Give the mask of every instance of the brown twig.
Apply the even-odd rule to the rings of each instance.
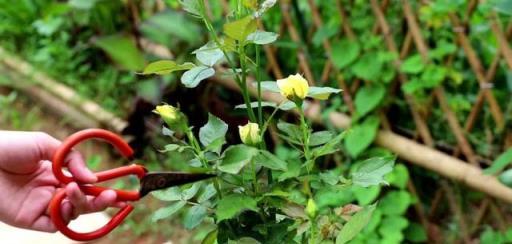
[[[413,97],[405,93],[405,99],[408,104],[415,123],[417,129],[422,138],[424,143],[432,148],[434,146],[434,142],[428,129],[428,126],[418,112],[417,105]],[[374,13],[376,17],[387,46],[391,52],[398,53],[398,49],[391,35],[391,31],[383,13],[380,8],[376,0],[371,0],[371,6]],[[399,71],[398,77],[399,81],[403,84],[407,83],[407,79],[406,74],[400,73],[400,68],[401,60],[398,59],[393,61],[393,64],[398,73]]]
[[[275,78],[277,79],[281,79],[283,78],[283,74],[280,68],[277,60],[275,56],[275,50],[269,45],[264,45],[263,47],[268,62],[273,73]],[[258,26],[263,30],[265,29],[263,23],[260,21],[258,21]]]
[[[498,41],[498,44],[500,51],[501,54],[505,60],[509,69],[512,69],[512,51],[509,45],[509,41],[506,39],[508,39],[504,32],[502,30],[498,22],[498,18],[495,12],[491,12],[491,28]]]
[[[286,25],[291,38],[298,46],[297,55],[301,69],[304,73],[311,86],[316,84],[316,83],[308,62],[306,56],[302,47],[302,43],[299,35],[293,23],[292,19],[290,15],[290,6],[288,1],[279,1],[283,18]]]
[[[345,35],[347,35],[348,39],[352,41],[358,41],[356,36],[353,31],[350,24],[350,21],[345,11],[343,6],[340,1],[334,1],[336,2],[336,6],[341,17],[342,25],[344,32]],[[350,92],[355,94],[359,87],[361,83],[361,79],[355,79],[350,89]],[[383,0],[380,6],[380,9],[384,12],[388,6],[389,0]],[[375,23],[372,29],[372,33],[376,35],[379,31],[379,27],[378,23]]]
[[[407,188],[412,195],[418,200],[414,205],[415,210],[421,223],[425,229],[426,230],[428,230],[430,225],[425,213],[425,209],[423,207],[421,199],[418,194],[413,182],[410,178],[407,184]],[[430,237],[429,235],[429,239],[434,239]]]
[[[346,83],[342,73],[336,70],[336,79],[340,88],[344,90],[342,95],[345,103],[346,103],[349,110],[352,115],[355,111],[355,109],[350,91]],[[324,64],[324,69],[322,75],[322,82],[324,82],[329,78],[329,74],[332,70],[332,50],[331,45],[328,39],[323,40],[323,46],[326,52],[326,55],[328,59],[325,65]],[[323,23],[317,8],[313,0],[308,0],[308,2],[312,12],[314,24],[317,29],[321,27]]]
[[[489,207],[490,200],[489,198],[485,198],[481,203],[479,207],[478,206],[478,210],[476,213],[472,224],[470,228],[469,229],[469,233],[470,235],[474,233],[477,230],[480,223],[483,219]]]
[[[429,219],[433,218],[433,217],[435,214],[437,209],[440,204],[444,194],[441,188],[438,188],[435,193],[430,206],[429,217]]]
[[[486,78],[483,71],[484,70],[482,65],[471,45],[468,38],[461,29],[463,28],[458,18],[455,14],[451,13],[450,12],[449,16],[454,27],[455,31],[458,41],[464,50],[470,65],[474,72],[480,84],[481,88],[487,88],[489,82]],[[491,113],[499,129],[504,127],[504,119],[503,114],[495,98],[490,89],[483,89],[484,94],[487,101],[489,105]]]
[[[454,215],[455,218],[458,222],[459,228],[461,233],[460,233],[465,243],[471,243],[471,241],[470,237],[464,216],[463,212],[460,208],[459,204],[455,197],[453,190],[449,184],[444,180],[441,180],[440,184],[442,188],[445,193],[450,209]]]
[[[444,90],[442,87],[438,86],[439,87],[434,88],[434,92],[441,107],[444,113],[450,127],[464,155],[469,162],[474,165],[478,165],[475,155],[471,146],[465,137],[464,133],[455,115],[448,104],[445,97]],[[429,51],[427,46],[423,38],[419,27],[414,14],[408,1],[406,0],[402,0],[403,11],[407,21],[409,29],[411,33],[416,46],[422,58],[424,63],[430,62],[428,56]]]

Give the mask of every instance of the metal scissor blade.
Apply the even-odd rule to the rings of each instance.
[[[148,173],[141,179],[140,184],[140,189],[139,193],[141,198],[146,195],[150,192],[156,190],[164,189],[169,187],[182,185],[195,182],[214,177],[216,176],[215,174],[197,173],[171,172],[160,172],[156,173]]]

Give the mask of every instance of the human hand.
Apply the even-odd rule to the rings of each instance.
[[[26,132],[0,131],[0,200],[0,221],[17,227],[48,232],[58,231],[48,215],[48,205],[57,189],[64,186],[53,176],[50,159],[61,143],[60,141],[42,132]],[[70,221],[82,213],[97,212],[109,207],[123,207],[125,202],[116,202],[116,191],[110,190],[103,191],[98,197],[85,196],[80,190],[77,184],[73,182],[64,187],[68,197],[63,202],[61,207],[62,215],[66,221]],[[80,153],[74,150],[68,156],[65,161],[71,174],[78,180],[84,183],[93,183],[97,181],[97,177],[92,172],[88,170]]]

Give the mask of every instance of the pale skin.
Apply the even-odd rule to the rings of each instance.
[[[97,197],[84,196],[76,183],[70,183],[65,186],[58,182],[51,170],[51,158],[61,143],[60,141],[42,132],[26,132],[0,131],[0,200],[0,221],[16,227],[47,232],[57,232],[48,214],[48,205],[57,189],[65,187],[68,198],[63,201],[61,208],[62,214],[66,222],[74,219],[80,214],[101,211],[108,207],[123,207],[125,203],[116,201],[116,193],[111,190],[104,191]],[[78,180],[85,183],[93,183],[97,181],[96,177],[87,167],[80,152],[74,151],[67,157],[66,162],[69,172]]]

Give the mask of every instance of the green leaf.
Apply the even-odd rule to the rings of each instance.
[[[320,26],[313,36],[312,41],[315,46],[319,46],[320,45],[326,40],[334,36],[339,30],[339,29],[338,25],[324,25]]]
[[[351,131],[347,134],[345,142],[345,146],[350,155],[356,157],[366,149],[373,141],[377,133],[379,125],[379,121],[377,117],[371,117],[367,118],[362,124],[356,125],[352,127]]]
[[[340,231],[336,239],[336,244],[342,244],[346,243],[354,238],[358,234],[362,231],[363,228],[367,225],[371,218],[372,214],[376,207],[375,205],[371,205],[364,208],[358,212],[353,216],[351,218],[343,227]]]
[[[319,174],[319,178],[324,182],[330,185],[335,185],[339,182],[340,176],[340,175],[339,171],[335,170],[329,170]]]
[[[199,139],[203,146],[208,146],[213,142],[219,139],[224,141],[228,129],[228,125],[223,121],[217,117],[209,113],[208,116],[208,121],[204,126],[200,128],[199,133]],[[217,149],[220,150],[220,148]],[[218,150],[213,150],[216,151]]]
[[[348,39],[343,39],[339,41],[333,42],[332,47],[332,58],[333,64],[336,68],[341,69],[345,67],[351,63],[356,60],[360,52],[360,47],[357,41],[353,41]]]
[[[327,100],[331,94],[336,93],[338,93],[342,91],[341,89],[337,89],[329,87],[316,87],[312,86],[314,87],[309,87],[308,94],[307,92],[307,97],[309,97],[321,100]]]
[[[387,174],[385,178],[388,183],[401,189],[405,189],[407,185],[407,183],[409,179],[409,173],[405,165],[401,164],[397,164],[393,169],[393,171],[389,174]]]
[[[277,104],[273,102],[262,101],[261,104],[262,107],[277,107]],[[235,109],[245,109],[247,108],[246,104],[240,104],[235,106]],[[257,101],[255,102],[251,102],[250,104],[252,108],[258,107],[259,102]]]
[[[296,104],[294,102],[287,100],[285,101],[280,104],[279,105],[279,109],[284,110],[282,111],[286,111],[297,108]],[[303,109],[306,104],[305,102],[302,107],[303,107]]]
[[[372,186],[368,187],[364,187],[355,185],[352,186],[352,191],[359,205],[367,205],[373,202],[379,195],[381,191],[381,187],[377,185]]]
[[[420,79],[416,78],[413,78],[401,86],[401,90],[407,94],[412,94],[417,91],[421,90],[425,87],[423,83]]]
[[[445,78],[447,74],[447,70],[445,67],[434,65],[431,64],[426,67],[420,78],[422,82],[422,86],[426,88],[433,88],[437,86],[442,83],[442,82]]]
[[[182,84],[183,84],[188,88],[193,88],[195,87],[203,80],[213,76],[215,74],[215,70],[213,68],[205,66],[198,66],[194,68],[187,71],[182,75],[181,80]]]
[[[249,196],[235,193],[230,195],[225,196],[218,202],[216,212],[217,219],[217,223],[223,220],[232,218],[244,211],[247,210],[257,211],[257,203],[254,199]]]
[[[366,53],[352,66],[352,70],[356,76],[364,80],[371,81],[378,81],[382,73],[383,63],[376,57],[375,53]]]
[[[154,74],[161,75],[169,74],[175,71],[184,70],[188,70],[193,68],[196,66],[192,63],[188,62],[178,65],[173,61],[167,60],[162,60],[154,62],[153,62],[146,66],[142,73],[144,75]]]
[[[299,161],[291,161],[287,166],[287,170],[278,177],[278,181],[281,182],[291,178],[299,177],[300,173],[301,166]]]
[[[180,0],[180,4],[182,5],[183,10],[184,10],[192,15],[196,17],[198,17],[202,16],[201,14],[201,10],[199,1],[203,1],[201,0]]]
[[[411,204],[412,203],[412,199],[410,195],[407,191],[392,191],[386,194],[379,203],[379,207],[385,215],[403,215]]]
[[[424,243],[428,241],[428,238],[425,230],[421,224],[417,223],[411,223],[404,232],[405,236],[405,238],[409,241],[413,243]]]
[[[331,154],[339,150],[340,150],[341,145],[341,141],[345,138],[346,134],[346,132],[341,132],[335,137],[331,140],[322,146],[314,148],[312,151],[313,157],[316,158],[325,155]]]
[[[203,40],[197,37],[202,34],[202,30],[196,21],[192,21],[181,11],[170,9],[169,8],[164,11],[148,16],[148,18],[141,23],[139,28],[144,37],[156,43],[161,44],[167,47],[173,47],[184,43],[189,46],[197,46]]]
[[[164,150],[161,150],[161,152],[177,151],[181,146],[177,144],[169,144],[165,146]]]
[[[287,169],[287,163],[284,161],[280,159],[273,154],[265,150],[259,150],[259,154],[255,157],[255,162],[259,163],[260,164],[264,167],[275,170],[279,170],[286,171]]]
[[[280,131],[285,133],[292,141],[291,142],[295,143],[299,143],[301,138],[302,132],[299,126],[297,125],[281,121],[279,121],[277,125],[277,127]]]
[[[248,35],[252,33],[256,30],[257,27],[256,22],[252,15],[248,15],[248,16],[242,18],[238,20],[224,24],[223,29],[225,34],[230,37],[238,41],[242,42],[246,41]]]
[[[243,237],[235,241],[230,240],[226,243],[229,244],[260,244],[262,243],[253,238],[249,237]],[[275,242],[270,242],[273,243]]]
[[[511,16],[512,16],[512,0],[499,0],[494,2],[494,9],[498,12]]]
[[[199,195],[198,194],[197,201],[198,203],[202,203],[208,200],[216,194],[216,190],[213,184],[213,183],[209,184],[208,184]]]
[[[191,53],[195,54],[197,59],[203,64],[211,67],[217,63],[218,61],[224,57],[224,54],[222,50],[216,46],[216,44],[212,42],[208,42],[208,43],[196,50]]]
[[[183,220],[184,227],[189,230],[192,229],[201,223],[206,216],[207,214],[207,208],[201,205],[194,205],[186,211]]]
[[[505,185],[512,187],[512,169],[510,169],[505,171],[498,176],[498,180]]]
[[[182,191],[181,196],[183,200],[189,200],[193,198],[197,193],[201,187],[202,186],[202,182],[197,182],[193,184],[191,184],[193,185],[189,188]]]
[[[180,188],[176,187],[172,187],[164,190],[155,191],[151,192],[152,196],[162,201],[174,201],[181,200],[181,192]]]
[[[495,159],[490,167],[486,168],[483,172],[485,174],[495,174],[501,171],[510,164],[512,163],[512,148],[510,148]]]
[[[247,36],[247,41],[260,45],[263,45],[272,43],[277,40],[278,36],[278,34],[272,32],[260,31],[258,30],[252,33]]]
[[[172,152],[176,151],[178,152],[182,152],[186,149],[191,147],[187,146],[184,146],[176,144],[166,144],[163,150],[158,150],[163,153],[164,152]]]
[[[116,35],[110,35],[97,38],[94,42],[94,44],[103,50],[111,57],[113,61],[120,65],[122,69],[133,71],[138,71],[144,69],[144,57],[135,44],[134,40],[130,36]]]
[[[327,208],[339,207],[349,203],[354,200],[350,187],[343,186],[337,185],[333,186],[327,185],[318,190],[314,196],[315,202],[320,210],[320,211]]]
[[[96,4],[98,0],[69,0],[68,3],[68,5],[74,8],[82,10],[89,10],[93,8]]]
[[[365,187],[382,184],[386,184],[388,183],[384,180],[384,176],[393,170],[393,166],[395,161],[395,157],[377,157],[371,158],[366,160],[361,163],[357,164],[355,170],[351,173],[352,179],[353,184],[360,186]]]
[[[309,139],[309,146],[319,146],[324,144],[330,141],[334,138],[334,133],[333,133],[329,131],[320,131],[312,133]]]
[[[501,244],[508,243],[510,242],[505,242],[504,237],[500,232],[496,231],[494,231],[491,227],[487,227],[485,231],[480,235],[480,243],[483,244]]]
[[[286,111],[296,108],[296,104],[292,102],[287,100],[279,104],[279,105],[273,102],[262,101],[261,104],[262,107],[273,107],[273,108],[277,107],[281,110]],[[240,104],[235,106],[235,109],[245,109],[247,108],[246,104]],[[255,101],[257,102],[251,102],[250,104],[251,108],[257,108],[259,103],[259,102]]]
[[[405,218],[401,216],[385,216],[382,220],[379,228],[378,231],[384,238],[385,239],[391,239],[396,241],[396,243],[402,243],[404,238],[402,231],[409,225],[409,221]]]
[[[423,62],[422,58],[419,54],[415,54],[403,61],[400,67],[400,71],[404,73],[414,74],[418,74],[419,73],[424,69],[425,65]]]
[[[278,86],[276,81],[260,81],[262,90],[264,90],[272,92],[280,93],[280,90]]]
[[[232,174],[238,174],[243,167],[249,163],[258,152],[259,151],[255,148],[244,145],[236,145],[228,147],[224,153],[223,152],[223,157],[218,168],[220,171]]]
[[[359,116],[361,117],[365,115],[370,112],[378,106],[384,98],[386,91],[383,85],[379,84],[374,84],[372,85],[367,85],[359,89],[356,95],[355,102],[356,110]]]
[[[178,201],[166,207],[161,208],[156,211],[153,215],[152,217],[152,221],[155,222],[161,219],[168,218],[175,214],[177,212],[186,205],[186,201]]]
[[[202,240],[201,244],[216,244],[217,239],[218,231],[217,229],[214,229],[206,235],[204,239]]]

